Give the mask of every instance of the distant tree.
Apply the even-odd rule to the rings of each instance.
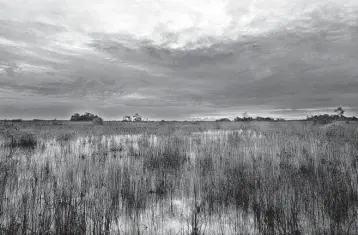
[[[131,122],[132,120],[133,119],[129,116],[125,116],[122,121],[125,122]]]
[[[137,113],[133,115],[133,121],[138,122],[142,121],[142,117]]]
[[[77,113],[76,113],[72,115],[70,119],[70,121],[79,121],[80,119],[80,115]]]
[[[220,118],[222,119],[217,119],[216,122],[230,122],[232,121],[228,118]]]
[[[247,122],[255,120],[251,117],[246,117],[240,118],[242,117],[237,117],[233,120],[236,122]]]
[[[331,123],[335,121],[336,120],[340,119],[340,116],[336,115],[333,115],[325,114],[323,115],[315,115],[307,118],[308,121],[313,121],[314,124],[321,124],[323,125]]]
[[[81,116],[82,121],[92,121],[96,118],[98,117],[98,116],[88,112],[85,113],[85,114]]]
[[[352,121],[356,121],[358,120],[357,118],[353,116],[354,117],[345,117],[342,112],[340,112],[339,115],[332,115],[326,114],[320,115],[316,115],[308,117],[307,118],[306,120],[309,121],[313,121],[314,124],[328,124],[338,120]]]
[[[101,117],[97,117],[93,119],[92,122],[94,125],[103,125],[103,119]]]
[[[274,119],[269,117],[256,117],[256,119],[254,120],[259,121],[274,121]]]
[[[338,115],[342,118],[345,111],[344,111],[342,107],[339,107],[335,110],[333,111],[339,114]]]
[[[71,117],[70,121],[92,121],[97,118],[100,116],[98,116],[88,112],[84,113],[86,114],[81,115],[77,113],[73,114]]]

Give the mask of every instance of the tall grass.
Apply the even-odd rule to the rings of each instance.
[[[357,214],[358,208],[358,131],[357,126],[331,125],[326,127],[275,123],[271,128],[254,126],[239,130],[207,129],[190,133],[177,131],[155,135],[147,133],[131,134],[82,135],[66,137],[37,138],[33,149],[25,151],[21,146],[2,145],[0,164],[0,234],[210,234],[358,234]]]

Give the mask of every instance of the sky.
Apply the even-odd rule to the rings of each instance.
[[[122,119],[126,115],[137,113],[152,120],[208,120],[223,117],[233,117],[247,115],[291,118],[300,118],[315,114],[332,113],[336,107],[342,106],[348,115],[358,115],[358,0],[149,0],[0,0],[0,119],[11,118],[67,119],[75,112],[92,112],[108,120]]]

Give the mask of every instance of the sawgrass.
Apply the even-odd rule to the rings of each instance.
[[[83,124],[71,129],[70,124],[58,125],[52,128],[50,124],[35,127],[22,122],[19,131],[35,133],[36,144],[30,149],[20,145],[1,145],[0,172],[0,234],[196,234],[358,234],[357,214],[358,208],[358,128],[356,124],[332,124],[325,126],[311,125],[307,123],[255,123],[245,124],[235,123],[221,124],[205,122],[201,123],[106,123],[102,126]],[[6,143],[6,138],[2,138],[2,143]]]

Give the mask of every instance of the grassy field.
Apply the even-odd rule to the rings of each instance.
[[[304,122],[254,122],[250,123],[228,122],[149,122],[133,123],[111,122],[95,126],[90,123],[77,123],[44,121],[40,122],[0,123],[0,234],[152,234],[175,235],[244,234],[358,234],[358,123],[339,123],[324,125],[314,125]]]

